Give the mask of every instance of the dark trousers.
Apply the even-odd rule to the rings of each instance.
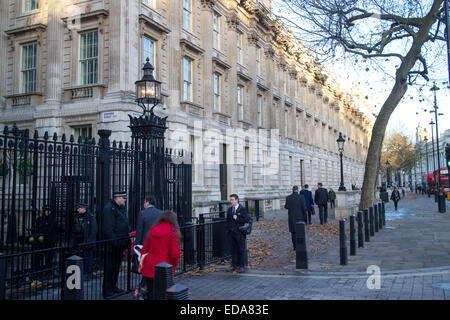
[[[110,295],[113,293],[113,289],[117,286],[118,277],[120,272],[120,268],[122,260],[124,250],[126,249],[121,246],[112,246],[109,244],[107,244],[107,253],[104,268],[103,294],[104,295]]]
[[[395,210],[397,210],[398,205],[398,201],[393,200],[394,202]]]
[[[244,268],[245,266],[245,236],[240,233],[231,232],[230,239],[231,243],[232,265],[234,267],[240,267]]]
[[[296,248],[296,234],[295,232],[291,232],[291,236],[293,245],[293,249],[295,252]]]
[[[154,300],[153,291],[153,278],[151,278],[143,277],[143,283],[146,287],[146,293],[145,300]]]
[[[94,250],[93,248],[83,249],[84,265],[84,273],[89,276],[93,274],[93,270],[94,254]]]
[[[335,206],[335,200],[330,200],[330,208],[334,208]]]
[[[320,223],[321,224],[327,223],[328,212],[327,211],[327,205],[318,205],[319,209],[319,213]]]
[[[306,220],[305,223],[312,224],[312,213],[311,209],[307,209],[307,220],[306,218],[307,222]]]

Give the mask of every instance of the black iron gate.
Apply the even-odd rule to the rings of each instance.
[[[183,221],[192,217],[191,156],[182,151],[166,150],[164,144],[164,136],[166,128],[166,119],[152,115],[129,119],[132,133],[132,143],[110,141],[111,130],[99,130],[99,141],[78,138],[77,143],[72,135],[67,141],[65,134],[59,137],[55,134],[51,137],[46,131],[41,138],[37,130],[31,139],[28,130],[21,131],[14,125],[11,129],[6,126],[0,140],[0,252],[7,254],[36,250],[36,246],[29,241],[35,229],[36,219],[43,214],[43,206],[49,206],[57,226],[57,241],[54,245],[60,247],[68,246],[76,203],[80,201],[88,203],[90,209],[96,216],[100,230],[97,235],[102,235],[101,224],[103,207],[116,190],[128,190],[128,212],[131,228],[135,230],[138,212],[142,209],[144,197],[148,195],[155,195],[159,208],[174,210]]]

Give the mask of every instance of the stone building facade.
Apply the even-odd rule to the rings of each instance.
[[[308,183],[314,188],[318,182],[337,189],[339,182],[339,157],[336,140],[341,131],[346,141],[344,155],[344,180],[348,190],[353,183],[361,186],[372,123],[362,110],[365,99],[360,96],[345,92],[271,13],[271,0],[12,0],[1,2],[0,71],[0,122],[2,126],[16,123],[20,128],[69,135],[95,137],[98,129],[111,129],[113,139],[128,141],[130,136],[128,114],[141,112],[135,101],[135,81],[141,78],[141,69],[147,56],[155,68],[155,77],[162,82],[163,103],[155,112],[168,118],[168,146],[189,149],[193,154],[194,173],[193,190],[194,203],[226,199],[231,192],[245,197],[284,198],[294,184]]]

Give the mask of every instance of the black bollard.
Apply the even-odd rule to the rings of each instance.
[[[307,245],[306,228],[306,224],[303,222],[298,222],[295,224],[296,238],[296,269],[307,269],[308,267]]]
[[[348,255],[347,251],[346,240],[345,219],[343,219],[339,221],[340,244],[340,265],[347,265],[348,263]]]
[[[84,278],[84,273],[83,269],[84,259],[78,256],[72,256],[66,259],[64,279],[64,287],[63,300],[84,300],[84,292],[83,288]]]
[[[367,209],[364,209],[364,226],[365,240],[366,242],[370,242],[369,222],[369,209],[365,208]]]
[[[194,264],[195,264],[195,226],[191,221],[187,221],[184,226],[181,230],[182,230],[184,245],[184,261],[185,265],[190,266]]]
[[[153,290],[154,300],[167,300],[166,290],[174,285],[173,276],[173,266],[167,263],[163,262],[155,266],[154,273]]]
[[[379,219],[378,204],[374,204],[374,226],[375,232],[379,232],[379,228],[378,223],[379,225]]]
[[[187,300],[188,298],[189,293],[188,292],[188,288],[180,284],[175,284],[166,290],[166,294],[167,300]]]
[[[385,212],[386,214],[385,208],[385,204],[383,201],[382,206],[382,214],[383,212],[382,221],[384,223],[382,223],[384,227],[386,224],[386,219]]]
[[[359,248],[363,248],[364,246],[363,227],[363,212],[361,211],[359,211],[357,215],[358,223],[358,246]]]
[[[370,208],[369,206],[369,222],[370,232],[370,236],[373,237],[374,235],[374,209],[372,205]]]
[[[350,217],[350,255],[352,256],[356,255],[356,241],[355,222],[355,216],[352,214]]]
[[[379,223],[378,221],[379,230],[382,230],[383,226],[383,219],[382,204],[380,203],[378,203],[378,207]]]
[[[7,260],[4,258],[2,258],[3,253],[0,253],[0,301],[2,301],[6,299],[6,286],[7,268]]]

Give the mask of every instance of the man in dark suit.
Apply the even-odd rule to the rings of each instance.
[[[305,199],[304,199],[303,195],[299,194],[298,186],[294,186],[292,194],[286,197],[286,202],[284,208],[288,210],[288,214],[289,230],[292,236],[293,250],[296,251],[296,239],[295,224],[301,221],[305,221],[307,214],[305,203]]]
[[[138,216],[136,232],[136,245],[142,245],[144,244],[150,230],[154,223],[159,217],[161,214],[163,212],[155,207],[156,199],[152,196],[147,196],[144,201],[144,208],[146,209],[141,211]]]
[[[300,195],[304,195],[303,196],[305,200],[305,204],[307,211],[308,215],[308,219],[305,218],[305,223],[309,223],[311,226],[312,222],[312,206],[314,205],[314,201],[312,196],[312,192],[307,189],[309,188],[308,184],[305,184],[300,192]]]
[[[328,211],[327,213],[328,200],[329,198],[327,189],[323,188],[323,187],[322,183],[318,183],[318,188],[315,192],[314,202],[318,205],[319,209],[319,213],[320,223],[321,224],[327,223]]]
[[[247,212],[246,208],[239,204],[239,196],[233,193],[230,197],[230,201],[232,206],[228,209],[227,214],[227,220],[226,229],[228,233],[231,242],[232,264],[227,270],[229,272],[237,271],[239,273],[245,272],[245,243],[246,235],[239,230],[239,226],[250,222],[250,217]]]

